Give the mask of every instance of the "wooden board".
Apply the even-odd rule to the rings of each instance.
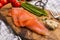
[[[1,14],[5,17],[7,21],[11,26],[11,29],[12,27],[14,31],[19,35],[23,37],[27,38],[27,40],[60,40],[60,28],[59,26],[56,30],[50,31],[49,29],[50,35],[49,36],[45,36],[39,35],[33,32],[26,28],[19,28],[14,25],[12,20],[10,16],[9,18],[7,15],[9,10],[12,6],[9,4],[7,5],[1,9],[0,10]],[[51,15],[49,11],[47,9],[46,11],[48,14],[49,15],[45,17],[49,19],[55,20]],[[41,20],[43,17],[40,17]]]

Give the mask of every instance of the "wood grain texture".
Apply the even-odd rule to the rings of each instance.
[[[6,6],[1,9],[0,8],[1,15],[2,13],[3,17],[4,15],[7,21],[11,26],[15,32],[19,35],[24,37],[30,40],[60,40],[60,26],[55,30],[51,31],[50,29],[49,31],[50,35],[49,36],[45,36],[39,35],[26,28],[20,28],[16,27],[13,23],[12,18],[7,16],[8,12],[11,7],[11,5],[9,4],[7,5]],[[56,20],[53,18],[48,10],[45,11],[48,13],[48,17],[47,15],[46,18],[51,19],[56,21],[58,20]],[[44,18],[44,16],[38,18],[40,18],[40,19]],[[5,7],[7,6],[8,8]],[[59,22],[60,21],[58,21],[58,22]]]

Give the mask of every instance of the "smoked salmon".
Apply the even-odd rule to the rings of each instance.
[[[19,27],[25,27],[39,34],[46,35],[48,35],[48,30],[47,30],[42,22],[38,21],[38,18],[34,15],[23,8],[12,8],[9,12],[9,14],[8,15],[12,17],[13,20],[15,25]]]

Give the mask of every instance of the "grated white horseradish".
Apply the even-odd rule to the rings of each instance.
[[[48,26],[54,29],[58,27],[59,23],[53,20],[47,20],[45,21]]]

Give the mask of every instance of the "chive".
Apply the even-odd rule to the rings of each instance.
[[[38,16],[43,16],[44,14],[44,16],[48,14],[43,10],[39,8],[34,6],[35,5],[29,4],[31,3],[24,2],[23,4],[22,2],[22,7],[29,11]]]

